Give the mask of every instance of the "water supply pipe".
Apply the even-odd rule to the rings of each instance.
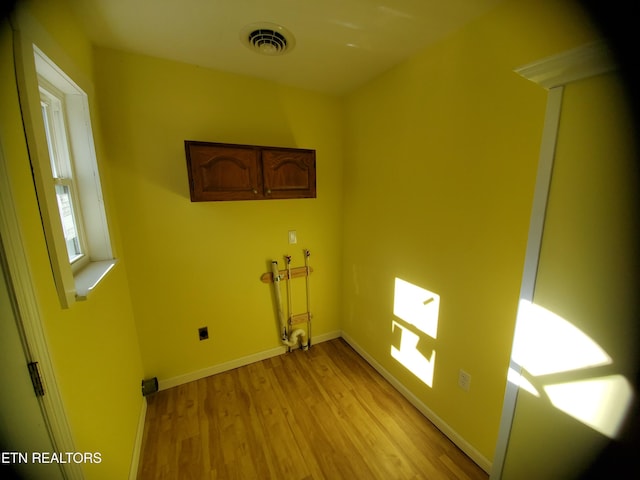
[[[305,280],[306,292],[307,322],[307,327],[308,337],[307,348],[311,348],[311,321],[312,317],[310,309],[310,288],[309,283],[310,271],[309,262],[310,252],[307,248],[304,251],[305,268],[306,272]]]
[[[281,338],[281,342],[288,347],[289,350],[297,345],[300,340],[302,348],[307,345],[306,334],[303,329],[297,329],[289,334],[285,314],[283,309],[280,288],[280,281],[282,280],[282,276],[280,275],[277,261],[272,261],[272,271],[274,287],[278,312],[278,316],[280,324]],[[288,267],[287,272],[289,279],[291,278],[290,267]],[[290,261],[290,257],[286,258]]]
[[[280,289],[280,282],[282,278],[279,272],[278,265],[278,261],[272,261],[272,269],[274,288],[276,298],[276,302],[278,311],[278,315],[280,323],[281,339],[283,343],[289,342],[288,333],[285,316],[282,306],[281,294]]]

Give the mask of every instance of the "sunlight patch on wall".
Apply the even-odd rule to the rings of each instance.
[[[544,388],[551,402],[555,407],[612,439],[615,437],[630,406],[633,395],[631,385],[623,375],[613,375],[608,377],[596,378],[586,380],[546,386]]]
[[[611,438],[615,438],[624,420],[633,400],[634,392],[628,380],[620,374],[557,383],[557,374],[567,373],[573,376],[578,372],[582,376],[588,376],[588,369],[614,364],[612,358],[592,339],[565,319],[550,311],[527,300],[521,300],[518,314],[512,356],[512,362],[523,368],[522,373],[518,373],[515,368],[509,368],[508,381],[540,398],[542,389],[553,406],[597,431]],[[554,373],[554,384],[546,384],[543,377]]]
[[[440,300],[439,295],[398,278],[395,281],[393,314],[407,324],[406,326],[396,321],[392,321],[392,332],[400,331],[400,347],[391,346],[391,356],[412,372],[417,377],[429,387],[433,387],[433,381],[436,353],[432,348],[429,358],[419,351],[418,345],[421,340],[421,335],[424,334],[433,339],[437,338],[438,317]]]
[[[417,328],[417,329],[435,339],[437,335],[438,318],[440,299],[439,295],[398,278],[395,279],[394,303],[394,315]]]
[[[392,357],[398,361],[408,369],[418,378],[424,383],[432,388],[436,353],[433,349],[431,355],[428,359],[418,350],[417,346],[420,339],[418,335],[394,321],[392,324],[392,330],[401,329],[401,336],[400,347],[399,349],[392,345],[391,350]]]
[[[544,308],[528,301],[522,300],[520,304],[513,348],[513,357],[516,362],[526,368],[529,373],[536,376],[569,371],[610,364],[612,360],[600,346],[580,330],[563,318]]]

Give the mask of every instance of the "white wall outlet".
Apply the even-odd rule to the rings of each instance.
[[[471,376],[469,373],[461,369],[459,371],[458,386],[465,391],[470,391]]]
[[[297,242],[297,231],[295,230],[289,230],[288,233],[288,243],[291,244],[296,244]]]

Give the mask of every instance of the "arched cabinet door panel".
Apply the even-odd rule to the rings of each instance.
[[[316,198],[316,190],[315,151],[311,150],[287,149],[264,149],[262,153],[262,160],[265,194],[273,198]]]
[[[185,143],[191,201],[211,201],[256,199],[262,196],[262,187],[259,149],[251,146],[242,147],[238,146],[189,141]]]

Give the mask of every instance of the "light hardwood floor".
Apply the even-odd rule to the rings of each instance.
[[[138,478],[143,480],[160,479],[198,480],[223,479],[316,479],[385,480],[408,479],[488,479],[487,475],[438,430],[344,341],[338,339],[314,345],[309,351],[296,351],[156,393],[149,398]]]

